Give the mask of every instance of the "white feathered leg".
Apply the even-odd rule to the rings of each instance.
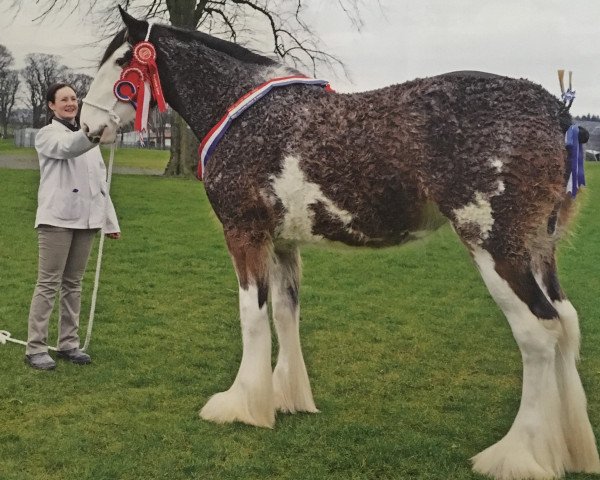
[[[560,477],[564,474],[565,466],[569,464],[569,456],[561,423],[561,415],[562,411],[556,372],[556,348],[563,329],[558,320],[542,320],[534,315],[526,304],[517,296],[508,283],[497,273],[493,259],[487,251],[474,247],[473,254],[485,283],[493,297],[504,312],[521,351],[523,363],[523,379],[522,396],[519,410],[512,426],[505,437],[473,458],[473,469],[478,472],[499,479],[544,479]]]
[[[556,362],[557,377],[562,409],[561,414],[562,423],[568,449],[570,456],[570,460],[566,467],[567,471],[576,472],[600,473],[600,462],[596,442],[588,416],[586,397],[576,366],[579,355],[580,334],[578,317],[575,309],[568,299],[552,303],[558,312],[565,334],[559,341]]]
[[[277,361],[273,376],[275,408],[283,412],[317,412],[302,352],[299,330],[299,309],[300,257],[296,247],[291,247],[284,249],[276,249],[273,266],[271,270],[271,293],[274,322],[279,342],[279,349]]]
[[[199,413],[202,418],[219,423],[224,423],[238,421],[257,426],[270,428],[274,425],[275,417],[271,365],[271,336],[266,302],[260,309],[258,302],[258,292],[256,287],[252,285],[246,290],[240,288],[239,298],[243,347],[243,352],[240,367],[235,380],[230,389],[212,396]]]

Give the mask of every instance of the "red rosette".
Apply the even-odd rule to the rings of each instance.
[[[113,91],[117,99],[121,101],[128,102],[133,101],[136,97],[137,93],[137,89],[136,85],[132,82],[128,80],[118,80],[113,87]]]
[[[145,74],[141,69],[134,67],[126,67],[122,72],[120,78],[122,80],[131,81],[129,82],[133,83],[138,89],[141,82],[142,83],[145,78]]]
[[[136,44],[133,51],[133,55],[136,60],[143,65],[153,64],[156,58],[156,51],[154,46],[151,42],[143,41]]]

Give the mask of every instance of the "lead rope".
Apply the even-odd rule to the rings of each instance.
[[[81,350],[85,352],[90,343],[93,325],[95,313],[95,309],[99,282],[103,252],[103,248],[105,236],[102,230],[101,232],[99,243],[95,275],[92,297],[85,341]],[[107,199],[109,198],[112,176],[112,172],[116,142],[111,145],[107,175]],[[106,220],[106,210],[107,206],[105,206],[105,222]],[[108,205],[108,200],[105,204]]]
[[[84,351],[88,348],[91,338],[95,313],[95,309],[100,275],[104,241],[103,231],[100,237],[95,276],[89,317],[84,345],[80,350]],[[111,145],[107,175],[107,199],[110,192],[111,181],[112,177],[112,172],[116,142]],[[28,344],[24,341],[12,338],[10,332],[5,330],[0,330],[0,344],[6,344],[6,342],[10,342],[26,346]],[[48,349],[55,351],[58,350],[54,347],[48,346]],[[105,209],[105,219],[106,217],[106,207]]]

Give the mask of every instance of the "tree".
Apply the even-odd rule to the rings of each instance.
[[[0,72],[8,70],[10,66],[14,63],[14,59],[13,56],[8,49],[4,45],[0,45]]]
[[[58,63],[57,56],[39,53],[28,54],[25,58],[26,66],[20,73],[24,80],[27,92],[27,102],[33,113],[32,120],[32,127],[39,128],[45,124],[45,118],[47,111],[46,101],[45,96],[48,89],[51,85],[65,79],[67,71],[66,67]]]
[[[20,84],[18,72],[13,70],[8,70],[6,75],[0,75],[0,124],[2,125],[3,137],[6,138],[8,131],[8,125],[11,119],[17,96],[18,89]]]
[[[93,80],[91,76],[86,74],[69,71],[66,74],[64,79],[66,83],[69,83],[74,89],[80,101],[85,97]]]
[[[154,18],[169,22],[174,26],[190,30],[200,29],[235,42],[244,41],[249,31],[255,32],[259,30],[268,35],[273,53],[294,67],[308,67],[314,73],[318,65],[325,64],[332,68],[344,67],[338,59],[319,48],[319,40],[304,20],[308,0],[121,0],[122,6],[132,14],[142,18]],[[198,142],[185,122],[174,112],[171,120],[172,130],[171,157],[165,175],[191,175],[196,171]],[[105,36],[123,27],[113,1],[99,0],[84,3],[79,0],[37,0],[42,12],[38,19],[42,20],[51,14],[64,10],[71,13],[85,7],[87,14],[102,16]],[[363,0],[336,0],[336,4],[356,28],[361,26],[360,7]],[[17,9],[20,2],[13,0],[13,9]]]
[[[8,125],[16,100],[16,96],[19,86],[19,77],[17,72],[9,68],[14,62],[13,56],[5,46],[0,45],[0,124],[2,127],[3,136],[6,137],[8,132]]]
[[[166,112],[161,112],[156,108],[150,112],[149,119],[149,124],[150,130],[155,132],[156,136],[156,146],[160,148],[164,148],[166,144],[166,132],[170,125],[171,113],[168,108]]]

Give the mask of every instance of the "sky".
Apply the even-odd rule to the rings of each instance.
[[[457,70],[479,70],[519,78],[526,78],[543,86],[555,95],[560,95],[557,73],[558,69],[572,70],[576,98],[571,111],[577,115],[589,113],[600,114],[600,1],[596,0],[369,0],[359,0],[363,25],[360,29],[355,28],[334,0],[307,0],[305,19],[322,41],[322,48],[343,61],[349,73],[350,80],[341,73],[324,68],[317,73],[319,77],[328,79],[336,91],[345,92],[369,90],[414,79]],[[21,2],[22,8],[16,18],[6,10],[12,0],[0,0],[0,42],[14,54],[17,68],[23,67],[25,54],[39,52],[59,55],[63,64],[91,75],[107,42],[98,40],[98,27],[78,13],[68,17],[66,12],[42,23],[32,21],[39,13],[35,2]]]

